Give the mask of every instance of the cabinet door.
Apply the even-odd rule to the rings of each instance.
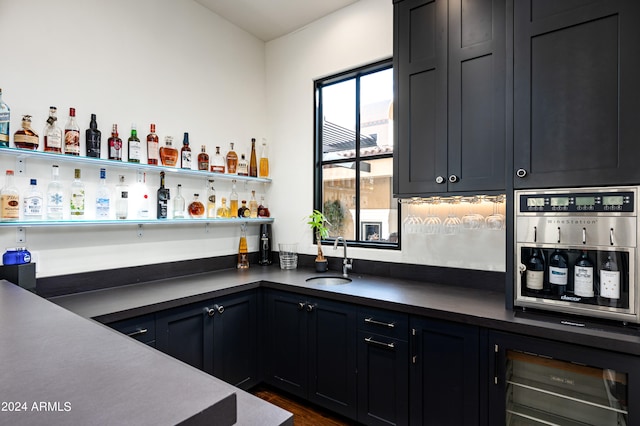
[[[449,0],[448,18],[448,191],[505,190],[505,119],[506,67],[505,0]]]
[[[117,331],[152,347],[156,346],[155,318],[155,314],[150,314],[141,317],[137,317],[108,324],[107,325]]]
[[[257,296],[255,292],[251,292],[215,299],[214,313],[213,349],[214,356],[213,367],[213,375],[233,385],[246,390],[259,382],[258,373],[258,333],[257,310]]]
[[[637,76],[640,69],[640,56],[637,51],[640,44],[640,2],[621,0],[587,0],[563,1],[519,0],[514,2],[514,169],[525,177],[514,177],[515,188],[533,188],[619,184],[636,184],[640,179],[637,163],[640,147],[636,140],[640,130],[637,112],[640,108],[640,80]]]
[[[160,312],[156,316],[156,348],[165,353],[184,362],[211,374],[213,373],[213,318],[209,314],[211,307],[200,303]]]
[[[408,421],[408,401],[409,391],[408,374],[409,358],[407,341],[385,336],[378,335],[359,329],[358,334],[358,422],[369,425],[406,425]]]
[[[356,418],[356,313],[355,308],[349,305],[323,300],[311,300],[308,306],[309,325],[308,329],[309,337],[308,356],[309,388],[308,397],[310,401],[343,415],[352,418]]]
[[[457,425],[480,425],[479,396],[480,359],[479,332],[477,327],[413,317],[411,324],[413,344],[410,378],[410,423],[416,425],[432,425],[436,426]]]
[[[307,349],[308,345],[307,326],[308,316],[307,309],[308,303],[303,296],[277,292],[268,292],[266,296],[267,332],[264,340],[266,345],[265,378],[266,382],[299,397],[307,398],[308,384],[308,372]]]
[[[446,191],[447,165],[447,0],[405,0],[394,4],[394,83],[396,90],[394,104],[395,133],[394,160],[394,195],[407,196]]]

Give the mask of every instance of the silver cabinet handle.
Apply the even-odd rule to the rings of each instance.
[[[298,302],[298,308],[299,310],[303,310],[305,308],[306,304],[306,302]]]
[[[375,325],[384,326],[390,328],[394,328],[395,326],[395,324],[393,323],[389,323],[377,321],[370,317],[368,317],[364,319],[364,322]]]
[[[208,310],[207,308],[207,313],[209,317],[213,317],[215,314],[215,309],[211,308],[209,308]]]
[[[146,334],[148,331],[148,329],[139,329],[133,332],[125,334],[130,337],[134,337],[140,335]]]
[[[614,228],[610,228],[610,245],[614,246]]]
[[[516,172],[516,176],[520,178],[524,178],[527,174],[527,171],[525,169],[521,168],[519,168]]]
[[[395,344],[394,342],[388,343],[377,341],[370,337],[368,337],[364,339],[366,343],[384,347],[389,349],[393,349],[395,348]]]
[[[314,310],[315,306],[313,304],[309,303],[306,306],[307,313],[308,312],[312,312]]]
[[[438,184],[443,184],[445,182],[445,178],[442,176],[438,176],[435,178],[435,182]]]
[[[214,309],[220,314],[222,314],[223,313],[225,308],[224,307],[223,305],[216,305],[218,304],[214,305]]]
[[[453,183],[458,182],[459,178],[455,175],[454,174],[450,175],[448,179],[450,183]]]

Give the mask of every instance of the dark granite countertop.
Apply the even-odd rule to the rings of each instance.
[[[223,424],[293,424],[290,414],[226,383],[91,320],[86,319],[6,281],[0,281],[0,393],[0,425],[112,425],[116,424],[155,425],[184,425]]]
[[[349,275],[354,280],[349,284],[334,285],[312,284],[305,281],[309,277],[319,275],[311,269],[281,270],[277,266],[265,267],[256,266],[246,270],[226,270],[155,281],[108,289],[51,298],[53,302],[82,316],[107,323],[190,303],[201,301],[251,288],[264,287],[296,292],[312,297],[320,297],[368,306],[394,310],[427,317],[475,325],[491,329],[527,335],[636,355],[640,355],[640,331],[636,328],[576,320],[571,317],[557,318],[551,315],[505,310],[504,293],[471,288],[468,282],[465,286],[448,286],[439,284],[357,274]],[[560,321],[568,319],[581,326],[566,325]],[[339,275],[331,271],[324,275]]]

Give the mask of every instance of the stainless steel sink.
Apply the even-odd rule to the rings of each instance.
[[[352,281],[351,278],[344,277],[340,276],[317,276],[311,277],[306,279],[306,282],[317,284],[332,285],[342,284],[346,284]]]

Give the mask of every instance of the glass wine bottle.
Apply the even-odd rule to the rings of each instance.
[[[588,256],[588,252],[584,249],[580,256],[576,261],[574,265],[574,295],[584,298],[593,298],[595,294],[594,289],[594,264]]]
[[[251,149],[249,165],[249,176],[253,177],[257,177],[258,175],[258,168],[256,150],[255,144],[256,142],[255,138],[251,138]]]
[[[607,258],[602,264],[599,272],[600,277],[599,298],[598,303],[602,305],[617,307],[620,306],[621,282],[621,277],[619,268],[615,259],[615,253],[608,253]]]
[[[565,294],[567,290],[568,276],[568,262],[566,254],[558,248],[556,248],[549,258],[549,281],[552,295],[561,296]]]
[[[544,287],[544,279],[545,267],[544,260],[538,248],[533,248],[530,256],[526,262],[526,271],[525,275],[526,289],[529,293],[538,294],[542,292]]]

